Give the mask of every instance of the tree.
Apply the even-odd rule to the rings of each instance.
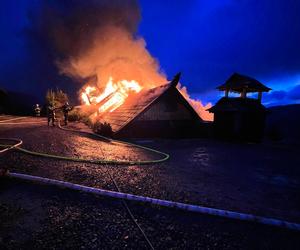
[[[54,91],[51,89],[49,89],[46,94],[46,101],[47,105],[51,104],[56,107],[60,107],[60,106],[64,105],[64,103],[68,101],[68,97],[66,93],[59,89],[57,89]]]

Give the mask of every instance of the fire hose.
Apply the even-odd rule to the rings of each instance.
[[[147,147],[123,141],[115,140],[114,139],[113,141],[117,142],[138,148],[160,155],[162,155],[162,158],[154,160],[129,161],[125,160],[103,160],[95,159],[97,160],[90,159],[78,158],[62,156],[33,151],[17,146],[14,147],[15,149],[27,154],[29,154],[35,156],[50,158],[60,160],[72,161],[77,162],[81,162],[97,164],[121,165],[145,165],[152,164],[161,163],[168,160],[170,156],[166,153]],[[100,138],[105,140],[106,141],[112,141],[112,140],[112,139],[93,133],[85,132],[74,130],[64,128],[60,126],[60,122],[58,122],[58,124],[59,128],[68,131],[77,132],[92,135]],[[10,147],[10,145],[2,145],[0,144],[1,147]],[[0,123],[0,125],[7,125],[7,123],[3,122],[4,123]],[[20,124],[26,124],[29,122],[24,122],[26,123],[17,123]],[[43,123],[41,122],[31,122],[34,123]],[[0,137],[0,141],[2,139],[2,140],[7,138],[1,138]],[[19,139],[14,139],[17,140]],[[7,150],[9,149],[4,149]]]
[[[123,144],[131,146],[145,150],[163,156],[163,158],[155,160],[135,161],[131,161],[113,160],[105,161],[101,162],[106,164],[109,163],[116,164],[121,165],[119,164],[132,165],[145,165],[150,164],[161,163],[168,160],[170,158],[169,154],[159,151],[155,149],[143,146],[125,141],[118,140],[109,138],[95,133],[86,132],[75,130],[70,129],[62,127],[61,126],[59,122],[58,124],[59,128],[63,130],[90,135],[101,138],[102,139],[106,141],[112,141]]]
[[[123,205],[134,224],[135,224],[143,236],[148,245],[151,249],[155,249],[154,248],[152,243],[142,228],[137,221],[130,209],[125,199],[121,199]],[[58,124],[59,128],[63,130],[68,131],[84,134],[91,135],[98,137],[104,140],[105,141],[111,142],[112,140],[113,139],[98,134],[75,130],[64,128],[66,127],[61,127],[60,122],[59,120]],[[114,141],[132,146],[134,146],[146,150],[160,154],[163,154],[167,160],[170,156],[162,152],[155,150],[151,148],[144,147],[139,145],[133,144],[127,142],[114,140]],[[119,187],[116,182],[109,170],[109,167],[107,163],[105,164],[107,168],[106,172],[109,176],[118,193],[120,193],[120,191]],[[105,157],[104,153],[101,146],[100,148],[102,155],[104,159]]]
[[[0,125],[14,125],[29,124],[38,124],[45,123],[45,121],[29,121],[19,122],[15,123],[17,122],[11,122],[14,121],[22,119],[27,118],[29,117],[23,116],[21,117],[17,117],[4,120],[0,120]]]
[[[152,243],[140,225],[137,221],[137,220],[134,216],[129,207],[126,201],[127,200],[121,199],[123,205],[130,218],[137,227],[143,236],[149,247],[153,250],[154,250],[153,244]],[[106,171],[105,171],[109,176],[111,180],[117,191],[118,192],[120,192],[120,189],[112,175],[109,170],[110,170],[108,165],[106,165]],[[104,153],[101,146],[100,148],[103,158],[105,157]]]
[[[274,226],[300,231],[300,224],[277,219],[258,216],[250,214],[242,213],[231,211],[206,207],[198,205],[187,204],[183,203],[147,197],[125,193],[112,191],[96,188],[75,184],[68,182],[62,181],[41,177],[17,173],[9,173],[8,176],[10,177],[42,183],[71,189],[99,195],[104,196],[132,201],[136,201],[146,203],[188,211],[217,216],[227,218],[238,220],[246,221],[250,221],[262,224]]]
[[[11,146],[7,145],[0,145],[2,147],[7,147],[0,151],[0,153],[13,149],[16,149],[24,153],[36,156],[51,158],[61,160],[65,160],[77,162],[82,162],[98,164],[103,164],[107,165],[112,164],[117,164],[135,165],[137,164],[142,165],[158,163],[165,161],[169,159],[169,155],[154,149],[142,146],[127,142],[119,141],[114,141],[125,144],[146,150],[163,156],[163,158],[157,160],[143,161],[131,161],[109,160],[90,160],[79,158],[75,158],[55,155],[37,152],[18,147],[22,144],[22,140],[16,139],[5,139],[10,140],[17,141],[17,143]],[[136,220],[129,207],[124,199],[121,200],[127,212],[134,223],[138,228],[142,234],[150,248],[154,249],[153,245],[141,227]],[[97,134],[68,129],[61,127],[59,120],[58,122],[58,127],[63,130],[74,132],[78,132],[86,134],[95,136],[105,140],[106,141],[112,141],[112,139]],[[109,171],[107,172],[111,179],[114,185],[118,192],[120,192],[119,188]],[[8,177],[18,173],[8,173]],[[104,159],[104,155],[101,147],[100,147],[102,155]],[[10,124],[4,122],[0,124]],[[23,122],[18,124],[24,124]]]
[[[32,124],[39,124],[46,123],[46,120],[38,121],[17,121],[18,120],[29,118],[33,118],[29,116],[22,116],[20,117],[16,117],[8,119],[2,120],[0,120],[0,125],[15,125]],[[0,115],[0,119],[2,117],[6,117],[6,115],[2,115],[1,117]],[[13,122],[11,121],[16,121],[18,122]]]
[[[166,207],[176,208],[182,210],[217,216],[227,218],[245,221],[250,221],[262,224],[274,226],[300,231],[300,224],[282,220],[243,213],[201,206],[159,199],[141,196],[125,193],[106,190],[75,184],[68,182],[35,176],[17,173],[8,173],[7,176],[27,180],[58,186],[100,195],[105,196],[126,200],[136,201],[158,205]],[[18,146],[14,145],[0,145],[2,147],[10,147],[10,150],[18,150],[27,154],[63,160],[86,162],[98,164],[130,164],[131,161],[116,161],[90,160],[45,154],[27,150],[19,147],[21,144],[21,139],[17,142],[20,143]],[[168,159],[169,155],[153,149],[126,142],[124,143],[135,146],[143,149],[147,149],[153,152],[159,152],[165,156],[163,159],[151,161],[138,161],[134,164],[146,164],[162,162]],[[107,140],[111,140],[112,139],[97,135]],[[0,138],[0,140],[9,140],[6,138]],[[89,133],[87,132],[79,132],[82,133]],[[19,139],[12,139],[17,141]]]
[[[5,123],[9,121],[19,120],[22,119],[26,118],[25,115],[24,117],[10,118],[12,119],[1,120],[0,123]]]
[[[10,141],[15,141],[16,143],[12,145],[8,146],[10,145],[0,145],[1,147],[5,147],[4,149],[0,150],[0,153],[3,153],[14,148],[16,148],[20,146],[23,142],[22,140],[13,138],[6,138],[4,139]],[[1,138],[0,139],[0,140],[3,139],[5,138]]]

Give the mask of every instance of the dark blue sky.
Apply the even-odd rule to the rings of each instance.
[[[142,0],[142,20],[139,32],[145,37],[148,47],[154,56],[160,59],[161,66],[170,76],[177,71],[183,71],[183,82],[194,95],[206,100],[213,100],[215,93],[211,93],[215,86],[219,85],[234,72],[239,72],[256,78],[280,93],[270,94],[264,101],[277,103],[286,102],[299,102],[300,94],[299,87],[293,89],[295,85],[300,84],[300,1],[286,0],[272,0],[268,1],[264,0],[253,1],[249,0],[199,1],[152,1]]]
[[[215,101],[218,97],[214,89],[218,85],[222,83],[234,72],[245,74],[256,78],[274,90],[264,98],[266,104],[300,103],[300,1],[292,0],[225,0],[221,1],[191,0],[163,0],[140,0],[142,19],[137,33],[146,39],[148,49],[154,57],[158,59],[162,68],[170,79],[178,71],[183,72],[182,81],[187,87],[192,96],[201,98],[204,102]],[[37,95],[48,86],[50,82],[63,82],[67,79],[58,76],[55,71],[47,60],[52,58],[51,52],[46,52],[47,56],[39,63],[34,62],[30,54],[45,50],[43,45],[30,42],[26,30],[30,29],[29,13],[38,10],[41,1],[35,0],[1,0],[0,17],[1,38],[0,43],[0,86],[9,89],[24,91],[36,90]],[[35,72],[42,72],[45,76],[42,83],[35,76]]]

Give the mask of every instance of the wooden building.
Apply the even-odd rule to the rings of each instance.
[[[216,89],[225,92],[225,96],[218,101],[215,106],[211,107],[208,111],[214,113],[214,132],[217,137],[250,141],[259,141],[263,138],[266,112],[266,108],[261,104],[262,92],[267,92],[272,90],[253,78],[235,73],[223,84]],[[253,93],[257,92],[257,98],[251,98],[247,97],[247,93]],[[229,92],[239,93],[240,97],[229,97]]]
[[[113,131],[114,137],[170,137],[186,137],[199,135],[205,133],[205,129],[207,129],[207,123],[205,123],[182,95],[176,87],[180,77],[179,73],[170,83],[150,89],[143,90],[137,94],[133,94],[127,98],[124,104],[112,112],[104,114],[100,119],[101,122],[106,122],[110,124]]]

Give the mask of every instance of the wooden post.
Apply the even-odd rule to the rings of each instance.
[[[229,89],[226,89],[225,92],[225,97],[228,97],[229,93]]]
[[[241,98],[246,98],[247,93],[245,88],[244,90],[243,88],[243,91],[241,93]]]
[[[262,92],[260,92],[262,91],[258,92],[258,99],[261,103],[262,97]]]

